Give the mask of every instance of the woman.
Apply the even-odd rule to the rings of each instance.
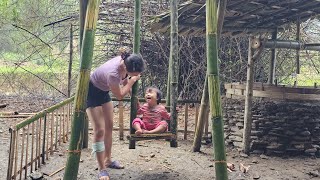
[[[134,83],[140,79],[140,74],[145,70],[145,65],[141,56],[137,54],[130,54],[126,52],[122,52],[121,56],[118,56],[108,61],[99,67],[91,74],[90,79],[86,110],[88,117],[92,123],[94,132],[93,139],[93,152],[96,153],[99,169],[99,179],[104,180],[109,180],[109,175],[106,169],[107,167],[111,168],[120,169],[125,168],[116,161],[111,160],[112,135],[113,123],[113,104],[109,94],[109,90],[118,99],[120,100],[129,93]]]

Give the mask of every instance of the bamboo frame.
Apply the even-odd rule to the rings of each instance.
[[[22,140],[21,150],[20,163],[20,179],[22,179],[22,171],[23,169],[22,168],[24,156],[24,145],[25,141],[24,143],[25,139],[25,128],[22,129],[23,133],[22,131],[22,138],[21,136]]]
[[[189,104],[187,103],[185,104],[184,119],[184,140],[187,140],[188,131],[187,133],[188,125],[188,110]]]
[[[124,111],[123,102],[121,101],[120,100],[118,105],[119,111],[119,139],[122,140],[123,140],[124,136],[124,128],[123,115]]]

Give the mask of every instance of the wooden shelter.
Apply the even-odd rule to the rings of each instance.
[[[235,35],[241,33],[274,32],[277,29],[282,29],[286,24],[299,21],[303,22],[320,14],[320,0],[228,0],[225,14],[223,30],[224,35],[230,34]],[[205,0],[192,0],[179,5],[179,35],[204,36],[205,34]],[[155,23],[151,26],[152,31],[157,31],[163,33],[169,33],[170,29],[170,17],[169,12],[166,12],[153,18]]]
[[[252,123],[252,115],[251,113],[252,99],[254,92],[254,85],[253,72],[254,63],[259,57],[264,48],[271,48],[271,52],[270,67],[268,79],[268,87],[272,87],[279,88],[275,84],[276,48],[296,49],[296,73],[300,74],[300,68],[299,51],[303,49],[310,50],[320,51],[320,43],[306,44],[300,42],[300,23],[316,17],[320,14],[320,0],[227,0],[222,32],[222,36],[249,35],[248,54],[248,58],[247,79],[245,87],[241,92],[245,99],[244,127],[243,140],[243,149],[245,153],[249,153],[251,127]],[[179,36],[205,36],[206,32],[206,5],[204,0],[182,2],[179,7]],[[166,12],[152,18],[154,22],[151,26],[151,31],[156,31],[168,35],[170,32],[170,12]],[[292,25],[293,24],[297,25],[296,41],[286,40],[277,40],[277,33]],[[258,39],[253,37],[263,33],[270,33],[272,39]],[[319,91],[315,84],[315,91]],[[318,96],[317,94],[312,96]]]

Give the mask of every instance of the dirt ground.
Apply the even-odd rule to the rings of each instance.
[[[214,179],[215,175],[212,144],[202,145],[202,153],[195,153],[191,152],[192,141],[193,137],[189,135],[187,140],[183,140],[182,132],[178,137],[178,148],[171,148],[169,142],[161,140],[141,141],[137,143],[136,149],[132,150],[128,149],[128,140],[119,141],[118,131],[114,131],[113,155],[113,159],[121,162],[126,168],[121,170],[109,169],[112,180],[124,180],[128,179],[135,180],[181,180],[192,179],[201,180]],[[267,180],[284,179],[288,180],[295,179],[299,180],[310,179],[320,179],[319,173],[320,159],[302,156],[296,157],[272,157],[256,155],[245,156],[234,149],[227,147],[227,162],[235,164],[236,170],[228,173],[229,179],[234,180],[258,179]],[[16,111],[25,112],[36,112],[55,103],[57,101],[51,100],[32,99],[32,103],[28,103],[30,99],[22,99],[19,97],[8,97],[0,94],[0,103],[8,103],[9,106],[0,110],[0,112]],[[1,179],[5,179],[7,170],[9,142],[9,135],[8,128],[12,125],[22,120],[20,119],[0,118],[0,157],[2,161],[0,168]],[[85,180],[97,179],[97,166],[95,158],[91,154],[91,148],[82,150],[78,179]],[[64,151],[67,149],[68,143],[62,145],[39,171],[46,174],[50,174],[63,167],[67,159],[67,155]],[[50,179],[57,180],[63,178],[64,170],[63,170],[51,177],[45,176],[46,179]],[[239,170],[240,162],[245,166],[250,166],[248,173],[243,173]],[[91,141],[88,146],[91,147]]]

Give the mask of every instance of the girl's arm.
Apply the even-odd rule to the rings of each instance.
[[[114,96],[116,96],[117,99],[120,100],[127,94],[129,93],[133,85],[136,81],[140,79],[140,76],[135,76],[131,77],[127,82],[126,85],[121,88],[120,85],[118,85],[110,86],[110,89]]]

